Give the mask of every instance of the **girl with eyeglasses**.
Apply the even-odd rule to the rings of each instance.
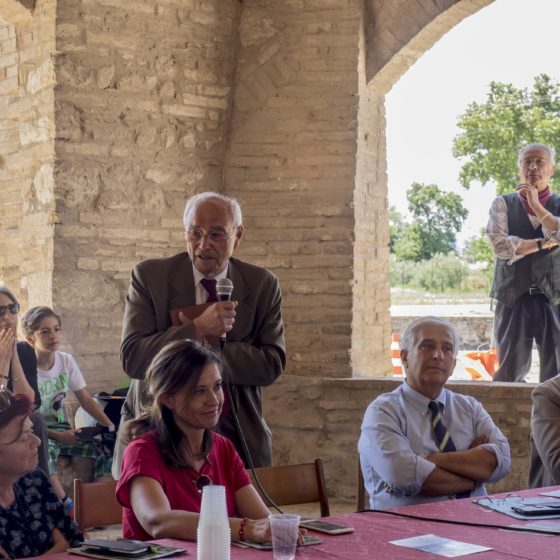
[[[37,468],[39,440],[32,432],[32,422],[29,416],[33,406],[30,397],[24,394],[11,394],[7,389],[0,389],[0,556],[7,558],[23,558],[66,551],[70,546],[78,546],[82,539],[79,529],[72,519],[66,514],[62,503],[55,494],[47,476],[43,471]]]
[[[270,542],[271,536],[267,508],[251,483],[241,459],[230,441],[214,432],[222,411],[224,396],[222,385],[223,361],[213,350],[188,340],[169,343],[154,358],[147,372],[148,387],[153,403],[147,412],[129,423],[129,437],[131,441],[125,450],[120,479],[117,486],[117,498],[123,507],[123,537],[144,540],[159,538],[171,538],[195,540],[201,503],[203,485],[212,484],[225,485],[227,506],[232,539]]]
[[[26,394],[34,401],[38,400],[37,379],[37,369],[35,356],[33,350],[24,342],[18,344],[17,337],[17,324],[20,305],[11,291],[6,286],[0,286],[0,387],[4,386],[14,392]],[[26,365],[25,372],[22,366],[22,363]]]

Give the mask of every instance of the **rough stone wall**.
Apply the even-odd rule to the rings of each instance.
[[[279,276],[283,292],[288,354],[288,370],[291,374],[330,377],[352,375],[349,353],[351,347],[353,235],[354,224],[353,193],[356,178],[359,33],[361,22],[361,2],[357,0],[294,0],[276,1],[246,0],[241,15],[239,60],[236,75],[233,119],[225,170],[225,190],[242,201],[247,234],[239,254],[269,268]]]
[[[56,229],[56,240],[53,302],[64,318],[67,342],[94,387],[114,386],[123,373],[118,358],[124,296],[132,266],[143,259],[171,255],[185,249],[182,231],[182,213],[187,196],[203,190],[222,190],[222,168],[229,121],[240,3],[236,0],[184,0],[157,2],[146,0],[64,0],[58,2],[57,21],[56,112],[57,116],[56,173],[57,210],[61,219]]]
[[[390,305],[389,272],[389,232],[387,214],[388,203],[387,194],[385,119],[384,96],[366,83],[365,70],[366,49],[364,27],[360,34],[358,137],[357,166],[353,206],[355,217],[353,256],[353,299],[351,364],[354,376],[370,377],[389,374],[391,370],[390,355],[391,325],[389,310]]]
[[[378,395],[392,390],[401,382],[393,379],[352,379],[344,380],[314,379],[295,376],[284,376],[281,380],[265,390],[265,413],[273,433],[274,464],[288,464],[312,461],[315,457],[322,457],[325,463],[325,472],[330,498],[338,502],[354,502],[356,494],[357,470],[357,444],[364,413],[370,402]],[[535,385],[525,384],[460,383],[448,382],[449,388],[455,392],[472,395],[480,401],[509,440],[512,457],[512,473],[497,484],[487,486],[489,491],[511,491],[526,488],[529,468],[529,446],[531,402],[530,394]]]
[[[53,175],[54,136],[53,71],[55,0],[39,0],[33,13],[12,0],[0,0],[0,201],[0,221],[2,228],[0,243],[0,280],[11,288],[24,306],[51,302],[51,278],[53,263],[53,218],[54,214]]]

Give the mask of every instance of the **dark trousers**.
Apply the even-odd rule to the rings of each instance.
[[[499,368],[493,379],[497,381],[521,381],[530,370],[533,339],[536,343],[540,359],[540,383],[557,375],[560,371],[560,306],[549,303],[548,299],[543,294],[533,295],[526,293],[518,298],[513,307],[507,307],[498,301],[495,311],[494,328],[494,339],[497,351],[499,363]]]

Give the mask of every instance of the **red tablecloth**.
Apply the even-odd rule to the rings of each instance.
[[[410,519],[374,512],[363,512],[330,517],[334,521],[352,527],[356,530],[350,534],[331,536],[312,532],[323,540],[322,544],[297,548],[296,560],[340,559],[351,560],[394,560],[442,558],[431,554],[390,544],[390,541],[426,534],[430,534],[489,547],[493,550],[476,554],[476,560],[527,559],[539,560],[560,558],[560,536],[537,535],[486,528],[447,524],[415,519]],[[505,526],[521,522],[500,513],[486,510],[467,499],[447,501],[399,508],[399,512],[425,517],[490,524]],[[251,549],[243,549],[233,546],[231,553],[232,560],[270,560],[273,552]],[[180,560],[196,557],[196,543],[164,539],[156,542],[185,548],[189,554],[171,557]],[[528,490],[515,494],[525,496],[536,496],[539,490]],[[67,554],[52,555],[59,560],[63,558],[74,560],[78,557]]]

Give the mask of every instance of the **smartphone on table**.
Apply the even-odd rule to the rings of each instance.
[[[548,504],[534,504],[532,505],[528,504],[516,506],[512,506],[512,510],[523,515],[528,516],[555,515],[560,517],[560,504],[556,502]]]
[[[355,530],[351,527],[349,527],[333,523],[327,521],[310,519],[300,521],[300,527],[332,535],[351,533]]]
[[[146,553],[150,550],[150,546],[144,542],[140,541],[115,539],[117,540],[103,539],[94,539],[83,541],[82,546],[101,552],[110,553],[118,555],[129,556],[132,558],[137,555],[141,555]]]

